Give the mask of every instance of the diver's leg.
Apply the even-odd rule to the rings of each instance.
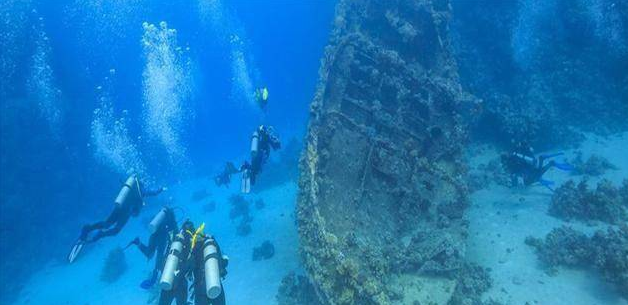
[[[170,305],[175,297],[174,292],[173,290],[168,291],[166,290],[161,290],[159,301],[158,305]],[[177,301],[177,305],[179,304],[178,299]]]
[[[186,276],[180,276],[178,280],[176,279],[178,282],[175,286],[177,291],[175,296],[177,305],[187,305],[188,293],[187,281],[185,277]]]
[[[114,226],[110,229],[106,229],[98,231],[96,235],[94,236],[90,242],[94,242],[100,239],[105,237],[117,235],[125,225],[127,223],[130,216],[129,213],[119,213],[117,219]]]
[[[121,211],[119,206],[116,205],[115,207],[106,219],[103,221],[98,222],[91,224],[86,225],[82,228],[81,237],[80,239],[85,240],[87,237],[92,231],[100,229],[100,230],[105,229],[113,225],[117,218],[118,218]]]

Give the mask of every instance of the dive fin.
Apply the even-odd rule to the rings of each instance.
[[[554,190],[553,188],[554,182],[549,180],[541,179],[540,178],[539,183],[547,188],[551,191],[553,192]]]
[[[563,155],[565,154],[562,152],[557,152],[559,153],[547,154],[543,154],[538,157],[546,159],[552,158]]]
[[[565,162],[566,163],[559,163],[555,162],[553,166],[561,170],[566,171],[571,171],[575,170],[574,166],[570,164]]]
[[[156,277],[154,278],[148,279],[141,282],[140,287],[143,289],[148,290],[152,288],[156,281]]]
[[[72,248],[68,256],[68,261],[69,263],[73,263],[74,261],[78,256],[82,250],[83,246],[85,245],[85,241],[84,241],[81,239],[80,238]]]
[[[241,190],[241,192],[246,194],[250,193],[251,180],[250,177],[249,170],[245,170],[242,175]]]

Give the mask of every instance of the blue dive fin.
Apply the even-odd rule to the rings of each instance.
[[[551,191],[553,192],[554,191],[552,187],[554,184],[554,182],[549,180],[541,179],[540,178],[539,183],[542,185],[546,187]]]
[[[147,290],[151,289],[153,285],[154,285],[156,281],[156,277],[153,277],[153,278],[142,281],[142,284],[141,282],[140,287]]]
[[[557,152],[559,153],[549,154],[544,154],[540,155],[540,159],[541,158],[547,159],[552,158],[563,155],[565,154],[562,152]]]
[[[561,170],[566,171],[573,171],[575,169],[574,166],[570,164],[565,162],[566,163],[556,163],[558,162],[554,163],[554,167],[555,167]]]

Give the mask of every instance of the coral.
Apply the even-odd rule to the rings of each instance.
[[[193,202],[197,202],[202,200],[210,196],[210,193],[205,189],[199,189],[192,194],[191,199]]]
[[[624,223],[617,229],[609,227],[606,231],[597,231],[591,238],[569,227],[563,227],[554,229],[543,239],[528,237],[526,243],[535,248],[540,260],[546,264],[548,268],[554,269],[558,266],[589,267],[597,270],[606,281],[613,283],[624,298],[628,299],[628,226]]]
[[[466,228],[462,216],[468,205],[468,191],[465,184],[466,167],[462,160],[462,149],[466,139],[466,129],[459,111],[462,105],[476,100],[461,89],[457,77],[457,68],[451,52],[448,29],[450,10],[449,1],[373,0],[343,0],[338,3],[329,45],[322,60],[317,91],[310,108],[310,120],[300,164],[299,194],[296,213],[300,240],[300,249],[306,271],[324,304],[390,304],[405,295],[386,284],[390,279],[406,271],[415,275],[426,273],[438,278],[454,277],[463,267]]]
[[[229,214],[229,218],[233,220],[234,219],[240,217],[248,216],[249,214],[249,208],[250,202],[246,200],[243,196],[236,194],[230,196],[229,201],[231,205],[231,209]]]
[[[229,218],[233,220],[238,218],[240,219],[239,223],[236,228],[238,236],[245,236],[251,233],[251,228],[250,224],[253,219],[250,213],[250,202],[242,196],[238,194],[234,194],[228,199],[231,205],[231,209],[229,214]]]
[[[584,162],[582,158],[582,153],[580,152],[571,162],[575,169],[572,174],[576,175],[599,176],[603,175],[607,170],[615,170],[618,168],[605,158],[595,154],[593,154]]]
[[[117,281],[126,271],[128,267],[126,261],[124,251],[120,246],[110,251],[104,263],[101,273],[100,277],[101,281],[108,283],[112,283]]]
[[[276,297],[278,305],[322,305],[322,303],[318,300],[315,289],[307,277],[300,275],[296,275],[293,271],[283,278]]]
[[[270,241],[266,240],[260,246],[253,248],[252,260],[254,261],[265,260],[269,259],[273,257],[275,253],[275,247]]]
[[[597,187],[594,191],[588,189],[588,183],[585,179],[577,185],[570,180],[557,189],[552,196],[552,201],[549,210],[550,214],[557,217],[568,220],[576,219],[583,220],[598,220],[616,224],[628,221],[628,203],[627,188],[628,182],[624,180],[624,186],[619,189],[613,186],[609,180],[603,180],[598,183]]]
[[[463,305],[482,304],[481,295],[492,286],[492,280],[490,277],[488,272],[483,268],[474,264],[466,263],[457,274],[456,277],[458,284],[455,289],[454,294],[448,305]]]

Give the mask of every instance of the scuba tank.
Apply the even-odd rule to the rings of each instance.
[[[163,269],[161,278],[159,284],[162,290],[171,290],[173,287],[174,280],[177,272],[179,268],[178,267],[183,248],[184,237],[183,233],[178,233],[175,238],[170,247],[168,255]]]
[[[159,228],[162,224],[166,218],[168,212],[168,208],[164,207],[160,210],[160,212],[156,214],[149,224],[149,229],[152,235],[153,234],[159,229]]]
[[[207,296],[211,299],[217,298],[220,294],[222,290],[220,278],[220,260],[221,258],[219,253],[218,248],[215,242],[212,238],[207,238],[204,243],[203,253],[204,265],[205,287]]]
[[[141,195],[139,193],[139,187],[138,182],[135,176],[133,175],[129,177],[128,177],[125,183],[117,196],[115,200],[115,203],[120,206],[122,206],[128,201],[130,196],[132,196],[133,192],[137,190],[137,194],[141,199]]]
[[[256,153],[258,152],[259,140],[259,132],[257,131],[255,131],[252,136],[251,143],[251,153]]]

